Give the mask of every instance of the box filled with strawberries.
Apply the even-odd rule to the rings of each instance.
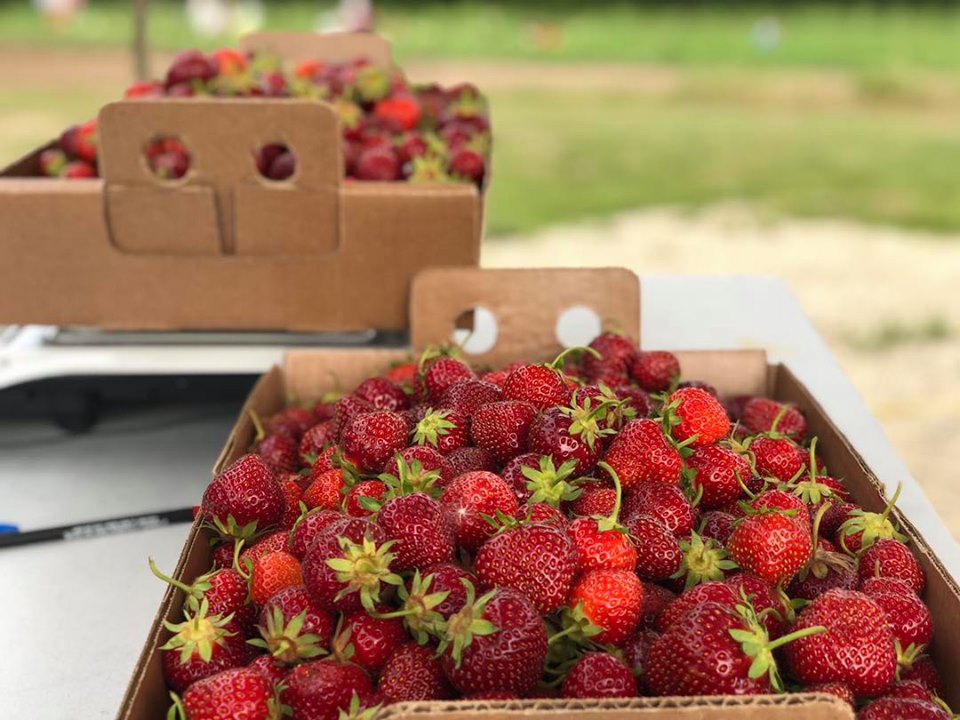
[[[411,299],[412,348],[296,351],[257,383],[219,459],[178,565],[166,594],[121,710],[123,719],[159,718],[170,707],[183,718],[271,718],[284,709],[298,719],[554,716],[561,712],[599,718],[772,718],[949,719],[947,703],[960,704],[957,587],[840,431],[786,366],[769,364],[763,351],[660,352],[637,349],[639,282],[626,270],[490,271],[433,268],[417,277]],[[434,345],[448,340],[461,312],[479,306],[500,320],[495,346],[471,357]],[[557,317],[570,306],[586,306],[621,332],[603,331],[582,348],[563,349],[556,337]]]
[[[241,50],[177,55],[161,81],[132,85],[124,100],[103,107],[97,119],[68,129],[59,138],[0,172],[0,212],[7,222],[0,246],[6,261],[0,268],[0,323],[87,325],[129,330],[241,330],[406,331],[406,301],[413,275],[428,264],[477,265],[483,218],[482,192],[489,181],[490,127],[486,100],[473,85],[413,85],[392,62],[388,43],[374,34],[263,34],[247,37]],[[378,293],[367,292],[366,281],[377,277]],[[247,303],[252,287],[263,302]],[[66,289],[52,297],[46,284]],[[84,178],[85,182],[61,182],[62,177]]]

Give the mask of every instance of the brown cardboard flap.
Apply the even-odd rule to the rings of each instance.
[[[243,50],[264,52],[296,62],[308,60],[318,60],[326,62],[346,62],[362,58],[368,59],[377,66],[388,67],[392,64],[390,45],[385,39],[372,33],[330,33],[260,32],[244,36],[239,43]]]
[[[113,245],[122,252],[188,255],[219,255],[222,251],[214,192],[211,187],[190,186],[177,190],[129,186],[106,186],[104,196],[106,216]],[[143,219],[156,212],[159,204],[163,204],[165,211],[162,223],[144,223]]]
[[[489,311],[497,323],[496,343],[489,351],[471,355],[471,361],[476,363],[503,364],[518,357],[551,357],[564,349],[556,333],[562,313],[573,308],[590,308],[596,315],[604,329],[616,329],[638,339],[640,330],[640,297],[639,280],[633,272],[622,268],[576,269],[516,269],[432,268],[420,272],[414,280],[411,295],[411,340],[415,351],[430,345],[450,342],[460,316],[479,308]]]
[[[192,98],[145,102],[125,101],[104,106],[99,115],[100,167],[108,190],[105,201],[112,245],[126,252],[182,254],[184,241],[162,231],[178,212],[200,211],[195,195],[209,193],[214,199],[216,211],[189,215],[179,220],[177,227],[191,221],[198,226],[188,233],[201,239],[216,233],[222,253],[274,254],[328,252],[337,246],[340,227],[338,190],[343,172],[337,116],[328,105],[312,101],[290,100],[205,100]],[[187,176],[171,183],[157,179],[149,169],[143,153],[148,143],[157,137],[177,137],[189,150],[191,163]],[[255,149],[270,143],[285,143],[297,157],[296,172],[292,178],[278,184],[260,177],[255,164]],[[298,213],[312,205],[318,209],[305,218]],[[262,213],[281,212],[266,217]]]

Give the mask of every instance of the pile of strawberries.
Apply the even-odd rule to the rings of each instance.
[[[169,97],[288,97],[321,100],[330,103],[341,120],[346,177],[365,181],[471,182],[482,188],[489,163],[491,140],[487,101],[469,82],[444,89],[437,84],[411,85],[399,68],[381,68],[364,59],[343,63],[302,62],[288,70],[275,57],[223,49],[209,55],[193,50],[180,53],[172,62],[163,80],[133,84],[125,91],[125,99],[147,99]],[[98,177],[96,120],[65,129],[56,146],[41,153],[39,171],[44,176],[75,178]],[[162,138],[146,148],[147,164],[163,179],[183,178],[190,168],[190,151],[177,138]],[[253,159],[262,175],[272,180],[286,180],[294,174],[296,165],[295,150],[277,142],[257,149]]]
[[[186,587],[185,618],[162,649],[164,672],[181,716],[188,718],[273,718],[283,710],[302,720],[372,717],[379,707],[403,701],[708,695],[816,691],[833,694],[858,707],[861,720],[951,718],[940,698],[941,678],[925,650],[934,632],[930,613],[921,598],[926,578],[889,514],[868,512],[854,504],[842,479],[828,474],[800,409],[761,397],[720,398],[702,381],[679,382],[679,360],[668,352],[641,352],[625,337],[603,333],[586,348],[566,352],[551,364],[514,363],[482,374],[451,354],[435,350],[363,382],[350,394],[322,399],[310,408],[289,407],[262,423],[253,448],[211,481],[199,511],[218,537],[212,570]]]

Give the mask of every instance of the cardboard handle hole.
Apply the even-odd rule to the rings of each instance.
[[[285,143],[275,142],[261,145],[253,150],[254,161],[259,175],[270,182],[279,182],[290,180],[296,174],[297,164],[296,156],[292,148]]]
[[[144,159],[146,169],[151,176],[165,184],[184,180],[189,174],[192,164],[192,158],[191,153],[182,139],[174,135],[157,135],[150,139],[144,146]]]
[[[557,339],[561,346],[565,348],[586,346],[602,332],[602,323],[600,318],[592,308],[585,306],[574,306],[564,310],[558,317],[555,330]]]
[[[478,306],[463,311],[457,316],[452,333],[452,341],[468,355],[482,355],[489,352],[496,346],[499,334],[499,325],[495,316],[488,308]]]

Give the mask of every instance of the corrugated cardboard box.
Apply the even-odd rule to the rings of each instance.
[[[497,270],[433,269],[416,277],[411,304],[411,325],[414,348],[449,340],[459,315],[477,307],[487,308],[498,320],[498,342],[489,353],[472,358],[476,363],[499,363],[506,359],[547,360],[561,349],[554,332],[560,312],[572,306],[590,306],[605,323],[639,338],[639,286],[636,276],[625,270]],[[432,720],[439,717],[461,720],[497,720],[517,716],[545,718],[564,714],[594,720],[631,720],[652,714],[666,719],[705,718],[853,718],[851,709],[838,700],[820,696],[796,695],[784,697],[652,699],[602,703],[550,701],[475,704],[423,703],[386,708],[385,717],[397,720]],[[880,511],[885,505],[881,484],[812,396],[784,365],[769,365],[764,351],[678,352],[684,377],[710,381],[723,395],[764,394],[798,405],[806,414],[810,435],[819,436],[818,450],[834,476],[844,478],[855,500],[870,511]],[[336,387],[349,388],[411,352],[407,347],[390,350],[306,350],[289,353],[285,362],[262,377],[253,390],[214,468],[216,473],[247,451],[255,436],[248,409],[266,417],[280,410],[291,396],[307,402]],[[936,629],[931,651],[947,684],[945,700],[960,706],[960,685],[955,668],[960,667],[960,630],[952,620],[960,615],[960,591],[908,519],[894,511],[928,579],[924,599],[933,613]],[[183,596],[170,588],[156,618],[119,715],[125,720],[161,718],[168,701],[157,648],[169,637],[161,622],[179,617]],[[176,576],[189,581],[211,566],[209,533],[194,526],[181,557]]]
[[[0,323],[87,325],[126,330],[258,330],[405,331],[411,278],[429,265],[477,266],[484,205],[476,188],[467,184],[416,185],[399,182],[344,182],[339,119],[328,104],[306,100],[188,98],[119,102],[104,107],[99,116],[100,180],[70,181],[33,177],[42,147],[0,173],[0,255]],[[365,56],[382,65],[390,63],[389,46],[378,36],[261,34],[246,39],[244,47],[270,50],[289,59],[343,60]],[[185,178],[172,182],[159,181],[148,169],[142,150],[152,138],[177,135],[191,151],[191,170]],[[288,145],[297,157],[296,173],[289,181],[271,182],[258,175],[253,150],[273,141]]]

